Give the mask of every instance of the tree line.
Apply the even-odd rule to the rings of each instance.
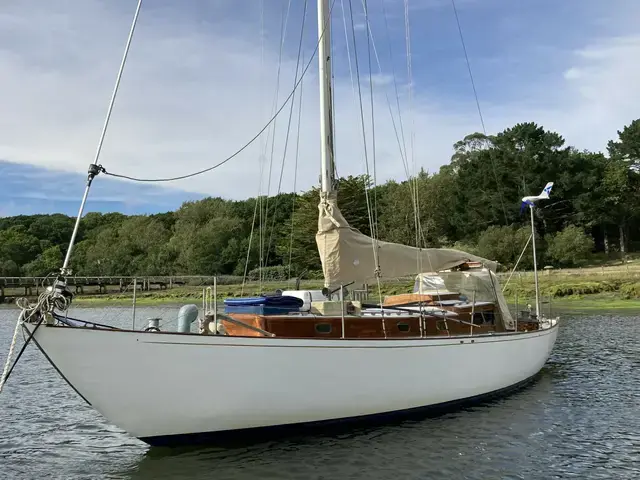
[[[490,137],[476,132],[457,142],[450,162],[431,175],[423,171],[409,181],[390,181],[374,187],[365,175],[338,179],[339,206],[351,225],[370,236],[372,226],[378,239],[412,245],[461,248],[513,267],[530,235],[529,211],[521,211],[521,197],[538,194],[548,180],[554,182],[552,197],[534,210],[540,261],[557,267],[583,265],[593,254],[622,256],[639,249],[640,231],[640,118],[625,127],[608,144],[606,153],[591,152],[568,146],[562,136],[533,123],[521,123]],[[212,197],[184,203],[178,210],[161,214],[128,216],[118,213],[88,213],[83,219],[71,265],[75,274],[112,275],[214,274],[285,277],[318,275],[320,263],[316,245],[318,190],[314,188],[309,191],[235,201]],[[0,217],[0,276],[29,275],[42,276],[60,269],[76,219],[62,214]],[[521,267],[531,267],[531,255],[524,255]]]

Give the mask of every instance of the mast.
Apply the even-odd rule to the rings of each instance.
[[[319,60],[320,104],[321,117],[320,122],[321,144],[321,192],[330,194],[334,189],[334,153],[332,111],[331,70],[331,17],[331,12],[329,6],[329,0],[318,0],[318,33],[319,43],[318,56]]]

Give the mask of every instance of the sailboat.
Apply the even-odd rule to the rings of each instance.
[[[321,291],[294,290],[259,299],[258,303],[242,299],[227,304],[227,312],[184,310],[177,331],[160,331],[156,322],[143,330],[118,328],[67,317],[70,300],[63,272],[54,285],[36,305],[25,306],[19,321],[27,336],[78,395],[113,424],[150,445],[171,445],[204,441],[229,434],[357,420],[408,413],[481,399],[514,389],[533,379],[548,359],[558,334],[558,318],[545,318],[538,310],[524,319],[511,315],[500,289],[494,261],[454,249],[421,248],[374,240],[351,227],[340,212],[335,191],[331,88],[330,13],[327,0],[318,0],[318,25],[321,121],[320,126],[322,173],[317,239],[326,285]],[[413,293],[388,297],[376,304],[345,298],[345,285],[364,282],[373,273],[379,277],[417,274]],[[200,315],[199,332],[191,333],[190,324]],[[93,176],[100,172],[94,164]]]

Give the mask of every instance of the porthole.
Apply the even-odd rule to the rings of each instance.
[[[332,328],[331,324],[327,323],[319,323],[315,325],[315,329],[317,333],[324,334],[330,334],[332,330]]]
[[[397,325],[398,330],[401,332],[409,332],[410,330],[410,326],[408,323],[404,322],[398,322]]]

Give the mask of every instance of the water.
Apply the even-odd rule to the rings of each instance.
[[[391,479],[639,479],[640,471],[640,317],[627,315],[564,315],[554,354],[533,385],[500,401],[439,417],[355,430],[345,433],[303,437],[230,448],[191,448],[176,450],[151,448],[118,430],[93,411],[63,382],[35,348],[29,348],[0,396],[0,479],[54,478],[163,479]],[[0,361],[4,364],[17,312],[13,310],[0,310]],[[176,309],[138,309],[138,319],[153,316],[175,317]],[[111,309],[108,316],[115,324],[130,325],[129,310]],[[104,310],[84,309],[83,318],[104,320]]]

